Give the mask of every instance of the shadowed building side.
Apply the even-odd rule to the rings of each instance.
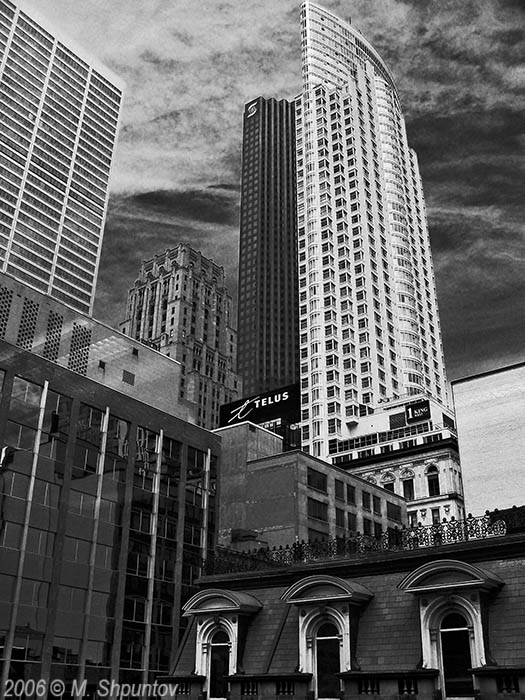
[[[293,103],[260,97],[246,104],[244,113],[239,266],[238,354],[238,369],[243,378],[244,396],[265,392],[297,382],[299,374],[298,359],[298,312],[295,148],[295,107]]]

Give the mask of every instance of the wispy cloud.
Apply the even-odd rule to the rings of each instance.
[[[96,313],[109,322],[121,317],[127,288],[134,282],[141,260],[184,239],[225,266],[230,288],[236,290],[237,229],[242,111],[245,102],[258,95],[292,98],[301,88],[299,0],[147,0],[83,0],[38,0],[38,9],[122,76],[127,84],[120,139],[112,179],[112,191],[101,264]],[[523,246],[523,93],[525,86],[525,5],[519,0],[352,0],[320,0],[322,4],[340,16],[350,18],[382,55],[395,77],[407,122],[408,139],[418,154],[425,189],[448,366],[452,376],[515,356],[523,347],[523,267],[519,256]]]

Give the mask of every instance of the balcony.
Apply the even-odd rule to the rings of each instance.
[[[374,554],[390,554],[422,550],[454,544],[505,537],[508,528],[515,532],[525,530],[525,507],[512,510],[512,523],[507,524],[507,514],[496,511],[477,518],[470,516],[464,520],[452,520],[427,526],[420,525],[401,529],[389,529],[378,538],[358,533],[354,536],[296,542],[291,545],[269,548],[261,548],[251,551],[241,552],[220,547],[212,558],[208,558],[203,571],[203,575],[213,575],[264,570],[333,560],[346,561],[355,561]]]

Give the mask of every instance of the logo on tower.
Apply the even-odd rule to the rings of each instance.
[[[430,419],[431,415],[430,408],[430,404],[428,400],[423,400],[409,405],[405,407],[406,422],[409,424],[425,421]]]
[[[223,427],[248,420],[253,423],[258,424],[278,419],[283,419],[290,423],[297,423],[300,419],[300,392],[298,383],[280,389],[244,398],[220,407],[220,417],[219,426]]]

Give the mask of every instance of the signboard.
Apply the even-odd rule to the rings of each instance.
[[[407,424],[411,424],[425,421],[431,419],[430,404],[428,400],[423,400],[416,403],[411,404],[405,407],[406,420]]]
[[[238,400],[220,407],[219,427],[224,427],[247,421],[260,424],[280,418],[290,423],[300,422],[300,391],[299,384],[294,384],[285,387]]]

